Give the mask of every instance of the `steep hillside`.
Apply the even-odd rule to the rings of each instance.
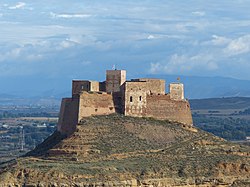
[[[250,185],[250,147],[231,143],[195,128],[178,124],[146,118],[141,118],[125,117],[121,115],[111,115],[86,118],[78,125],[77,130],[73,135],[67,138],[62,137],[59,133],[55,133],[34,150],[25,157],[19,158],[10,162],[1,164],[0,186],[14,185],[47,186],[45,185],[74,186],[181,186],[187,186],[191,185],[202,186],[214,186],[218,185],[225,186],[231,185],[236,186],[246,186]]]

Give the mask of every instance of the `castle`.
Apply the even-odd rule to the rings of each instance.
[[[62,100],[57,130],[63,134],[70,135],[76,130],[76,127],[82,118],[94,115],[106,115],[114,113],[120,113],[126,116],[147,117],[151,117],[163,120],[175,121],[180,123],[192,125],[193,124],[189,102],[184,97],[184,87],[182,83],[171,83],[169,86],[169,93],[166,94],[165,89],[165,80],[143,78],[126,80],[126,70],[106,70],[106,81],[101,82],[86,80],[73,80],[72,85],[72,98],[63,98]]]

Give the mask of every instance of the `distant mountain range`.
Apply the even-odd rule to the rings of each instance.
[[[181,82],[184,83],[185,89],[185,97],[191,99],[211,98],[232,97],[250,97],[250,81],[248,80],[241,80],[232,78],[222,77],[207,77],[189,76],[167,75],[147,75],[147,77],[155,77],[163,79],[165,79],[167,85],[172,82],[176,82],[178,77],[182,78],[181,79]]]
[[[194,110],[216,110],[235,109],[240,109],[242,110],[250,108],[250,97],[227,97],[225,98],[218,98],[200,99],[192,99],[190,100],[191,108]]]
[[[240,80],[232,78],[220,77],[207,77],[189,76],[167,75],[148,75],[140,77],[165,79],[167,87],[170,82],[176,82],[178,77],[180,77],[185,86],[185,97],[189,99],[211,98],[232,97],[250,97],[250,80]],[[0,99],[21,99],[19,98],[38,99],[51,98],[60,100],[62,97],[66,97],[70,96],[71,92],[71,78],[55,79],[46,77],[44,78],[37,78],[33,79],[26,77],[28,78],[16,79],[11,79],[5,80],[1,77],[0,84]],[[135,77],[128,77],[128,79],[133,78],[137,78]]]

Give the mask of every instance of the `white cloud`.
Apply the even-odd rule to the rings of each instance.
[[[246,35],[241,37],[240,37],[231,41],[226,48],[225,47],[224,53],[228,55],[228,56],[237,55],[250,52],[250,35]]]
[[[154,35],[150,35],[146,38],[150,40],[151,39],[155,39],[156,37]]]
[[[50,16],[53,18],[63,18],[67,19],[74,18],[88,18],[92,16],[93,15],[87,14],[58,14],[51,12],[50,11]]]
[[[18,2],[17,4],[13,6],[9,6],[8,8],[13,10],[16,9],[20,9],[25,7],[26,5],[26,3],[22,2]]]
[[[70,41],[66,39],[67,40],[65,40],[59,43],[61,44],[57,47],[57,49],[61,50],[59,49],[64,49],[69,48],[75,46],[75,42]]]
[[[219,68],[218,67],[218,66],[214,60],[215,59],[213,55],[207,54],[200,54],[192,56],[185,55],[173,54],[169,59],[164,62],[160,62],[152,63],[150,65],[150,72],[153,73],[165,73],[172,74],[187,73],[195,71],[203,71],[201,70],[208,71],[213,71]]]
[[[212,41],[213,45],[223,45],[227,44],[232,40],[230,39],[225,37],[214,35],[211,37],[213,38]]]
[[[150,73],[154,73],[153,74],[160,72],[160,71],[162,67],[162,65],[158,62],[156,63],[150,63]]]
[[[205,16],[207,14],[203,11],[195,11],[191,13],[194,15],[197,16]]]
[[[2,62],[8,59],[15,59],[19,57],[21,53],[21,50],[23,50],[19,47],[15,48],[14,48],[8,51],[6,51],[0,54],[0,62]]]
[[[41,60],[43,57],[43,55],[39,54],[29,54],[31,55],[27,55],[26,59],[29,61],[33,62],[39,60]]]

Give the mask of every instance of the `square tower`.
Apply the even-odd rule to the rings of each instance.
[[[111,92],[118,92],[120,91],[120,87],[126,80],[126,71],[124,70],[107,70],[106,73],[106,92],[110,93]]]
[[[169,86],[170,95],[170,99],[177,100],[184,100],[184,85],[181,83],[171,83]]]
[[[83,80],[73,80],[72,83],[72,95],[76,95],[82,93],[80,92],[85,91],[90,92],[88,91],[98,92],[99,90],[99,82],[95,81]]]

